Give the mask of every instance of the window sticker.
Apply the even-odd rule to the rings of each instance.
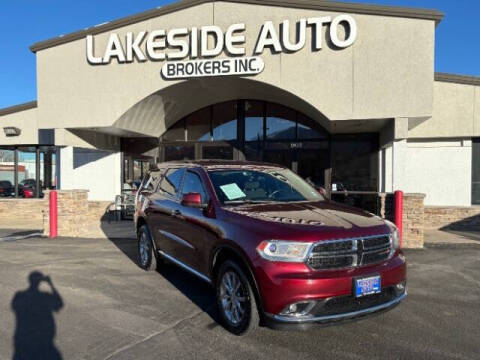
[[[220,188],[226,196],[227,196],[228,200],[233,200],[241,198],[246,197],[246,194],[240,189],[236,183],[231,183],[233,184],[229,184],[220,186]]]

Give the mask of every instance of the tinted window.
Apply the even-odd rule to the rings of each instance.
[[[266,129],[267,139],[271,140],[275,140],[296,139],[296,121],[295,123],[296,114],[293,110],[288,108],[281,105],[273,104],[267,104],[267,118]]]
[[[354,135],[345,135],[333,137],[332,146],[332,191],[338,191],[348,190],[351,191],[377,191],[378,167],[378,134],[356,134]]]
[[[308,117],[302,114],[298,113],[298,139],[327,139],[328,135],[326,131],[321,128],[319,124],[318,124]]]
[[[202,159],[221,159],[232,160],[233,158],[233,147],[229,146],[203,146],[202,151]]]
[[[164,151],[165,161],[186,160],[193,160],[195,157],[195,150],[193,145],[176,146],[172,145],[167,145],[169,146],[165,146]]]
[[[222,141],[237,140],[237,101],[230,101],[228,102],[221,103],[213,106],[213,117],[212,121],[213,135],[213,140],[216,141],[224,140]]]
[[[160,187],[161,190],[169,194],[174,195],[178,194],[181,184],[183,178],[184,170],[183,168],[179,169],[169,169],[164,177],[161,182]]]
[[[200,177],[196,174],[190,171],[187,171],[183,187],[183,194],[194,193],[200,193],[202,198],[202,203],[206,203],[206,194],[202,185],[202,183]]]
[[[256,141],[263,140],[263,129],[264,107],[264,103],[260,101],[245,101],[245,141]]]

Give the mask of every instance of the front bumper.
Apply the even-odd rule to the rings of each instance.
[[[362,319],[368,316],[376,315],[392,309],[405,299],[407,295],[406,289],[404,292],[383,303],[368,307],[365,307],[357,310],[324,315],[300,316],[299,317],[265,313],[265,321],[266,325],[272,328],[282,329],[299,328],[305,328],[314,325],[329,325]]]

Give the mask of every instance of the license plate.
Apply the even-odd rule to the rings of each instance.
[[[355,297],[362,297],[368,295],[379,293],[381,292],[381,278],[378,274],[378,276],[374,276],[355,279]]]

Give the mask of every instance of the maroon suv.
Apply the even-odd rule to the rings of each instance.
[[[155,269],[159,259],[168,260],[215,286],[219,312],[225,327],[234,334],[242,334],[262,323],[272,327],[299,326],[328,323],[358,318],[392,308],[406,297],[406,261],[400,249],[398,232],[393,224],[366,212],[329,201],[300,177],[286,168],[271,164],[212,160],[206,161],[163,163],[146,177],[137,196],[135,220],[138,234],[139,264],[146,270]]]

